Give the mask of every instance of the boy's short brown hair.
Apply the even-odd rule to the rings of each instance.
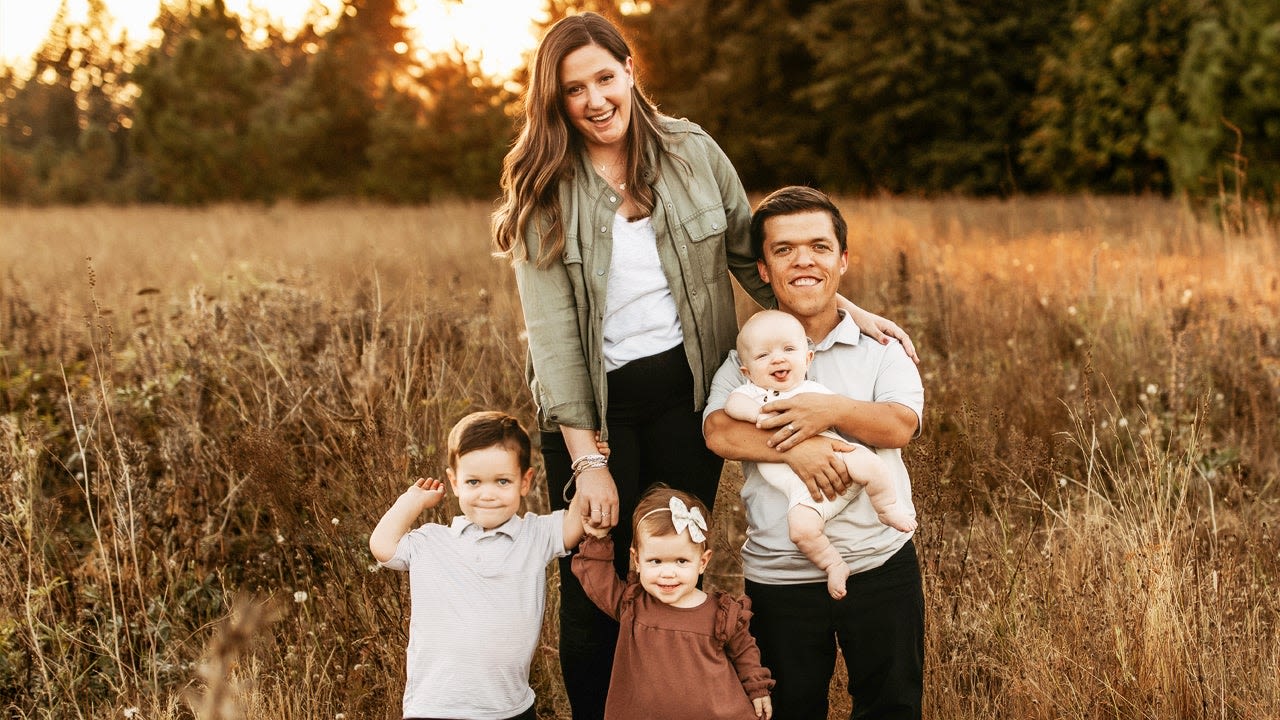
[[[527,471],[531,466],[531,444],[530,437],[518,420],[503,411],[480,411],[469,414],[458,421],[450,431],[447,441],[449,467],[456,470],[458,458],[466,453],[495,446],[500,446],[517,454],[521,472]]]

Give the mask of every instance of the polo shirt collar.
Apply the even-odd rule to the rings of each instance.
[[[861,340],[861,331],[848,313],[842,309],[838,311],[841,318],[839,322],[825,338],[814,346],[814,352],[821,352],[829,349],[838,343],[852,346],[856,346]]]
[[[469,531],[480,536],[490,535],[499,533],[504,534],[513,539],[519,536],[524,520],[517,514],[505,523],[488,531],[473,523],[464,515],[459,515],[454,517],[449,527],[450,531],[455,538],[459,538]]]

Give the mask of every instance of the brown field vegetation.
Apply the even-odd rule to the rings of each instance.
[[[0,252],[0,703],[12,718],[399,718],[408,609],[407,585],[401,575],[375,569],[365,543],[375,521],[412,476],[440,473],[444,435],[457,417],[476,408],[502,408],[532,419],[523,373],[522,324],[510,270],[488,255],[487,204],[416,207],[4,208]],[[1228,227],[1197,222],[1179,205],[1158,199],[877,200],[843,202],[852,233],[846,295],[903,323],[920,347],[927,399],[925,431],[906,451],[923,523],[918,535],[928,598],[926,716],[938,718],[1272,718],[1280,716],[1280,531],[1280,238],[1274,225],[1249,217]],[[741,519],[730,465],[717,508],[714,583],[736,589]],[[533,672],[542,717],[567,717],[556,664],[554,612],[550,612]],[[833,717],[848,716],[848,699],[833,687]],[[529,506],[546,509],[545,489],[537,488]]]

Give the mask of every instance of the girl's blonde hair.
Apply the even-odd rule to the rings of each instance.
[[[531,224],[536,224],[540,240],[535,262],[545,268],[561,256],[564,246],[564,221],[559,201],[560,183],[574,176],[576,158],[584,142],[567,117],[561,95],[559,76],[560,62],[572,52],[588,45],[600,46],[622,64],[631,56],[630,48],[617,28],[608,20],[594,12],[566,16],[551,27],[538,46],[531,68],[529,83],[524,96],[524,116],[517,139],[504,159],[501,177],[502,199],[491,220],[497,248],[515,262],[528,261],[532,253],[524,241]],[[662,152],[658,108],[644,95],[638,80],[631,88],[632,111],[627,133],[626,184],[643,215],[651,215],[655,200],[651,186],[642,180],[652,174],[656,155]]]
[[[710,521],[710,511],[702,501],[690,493],[672,488],[662,483],[657,483],[646,490],[639,500],[633,514],[632,527],[632,546],[638,548],[642,534],[657,537],[677,534],[669,508],[671,497],[679,498],[690,510],[697,508],[707,523],[705,534],[707,539],[698,544],[706,549],[711,534]]]

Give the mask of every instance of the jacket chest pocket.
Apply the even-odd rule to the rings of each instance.
[[[687,245],[681,249],[683,254],[687,252],[687,261],[692,269],[699,274],[703,282],[710,283],[727,280],[728,272],[725,244],[725,235],[727,224],[725,212],[723,206],[715,205],[699,211],[682,223]]]

